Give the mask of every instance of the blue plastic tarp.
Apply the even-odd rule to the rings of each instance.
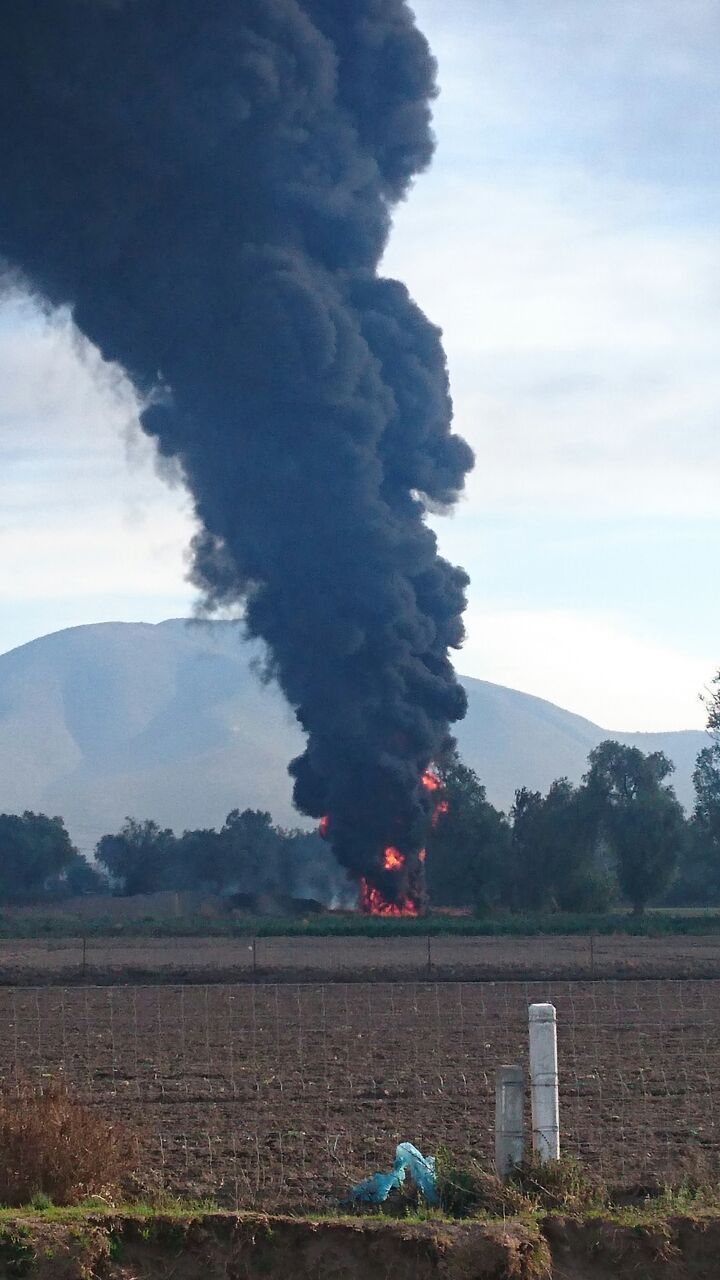
[[[395,1162],[392,1171],[385,1173],[378,1173],[353,1187],[350,1193],[351,1202],[378,1205],[384,1202],[392,1190],[401,1188],[409,1174],[420,1195],[427,1205],[434,1206],[438,1203],[434,1157],[424,1157],[418,1149],[408,1142],[397,1145]]]

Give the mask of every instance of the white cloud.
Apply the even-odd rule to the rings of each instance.
[[[468,615],[469,639],[456,665],[465,673],[542,697],[584,716],[605,728],[626,732],[703,728],[705,716],[698,694],[706,687],[717,664],[716,657],[695,658],[658,643],[654,638],[635,634],[617,619],[569,610],[478,610],[475,606]]]
[[[716,359],[720,336],[720,244],[715,233],[653,225],[649,194],[596,188],[593,198],[568,179],[568,195],[519,180],[505,187],[489,184],[481,176],[445,178],[425,192],[419,187],[412,202],[402,210],[385,264],[387,270],[408,280],[421,305],[443,327],[459,428],[476,448],[480,463],[470,485],[471,498],[486,509],[516,506],[553,509],[557,502],[596,512],[715,513],[720,454],[720,376]]]
[[[444,329],[459,428],[477,449],[480,463],[469,487],[471,504],[486,511],[569,508],[614,516],[630,513],[715,516],[720,456],[720,370],[720,244],[717,233],[716,135],[720,122],[720,71],[712,49],[720,30],[720,10],[714,0],[691,0],[679,7],[671,0],[607,0],[601,5],[580,5],[574,0],[488,0],[481,8],[471,0],[458,0],[451,13],[443,0],[415,0],[418,19],[439,58],[441,94],[436,111],[439,155],[398,215],[385,269],[407,280],[424,308]]]
[[[717,663],[717,611],[710,601],[720,530],[717,496],[720,473],[720,243],[717,233],[717,137],[720,72],[712,49],[720,29],[720,11],[713,1],[610,0],[592,7],[569,0],[488,0],[481,13],[473,0],[459,0],[451,15],[442,0],[416,0],[417,15],[439,57],[442,92],[437,108],[438,158],[400,211],[384,267],[407,281],[421,304],[444,331],[459,430],[474,444],[479,462],[453,522],[437,525],[442,547],[477,578],[470,590],[469,642],[460,664],[468,673],[538,693],[615,729],[686,727],[703,723],[697,695]],[[656,561],[649,574],[653,529],[658,530]],[[565,562],[557,544],[559,528],[568,542]],[[706,538],[690,534],[699,521]],[[661,565],[673,545],[665,578]]]
[[[712,181],[712,169],[705,161],[713,157],[720,116],[716,46],[720,30],[720,11],[715,0],[602,0],[602,4],[582,4],[575,0],[485,0],[454,0],[452,11],[444,0],[414,0],[413,6],[439,60],[442,94],[437,113],[445,154],[461,155],[481,145],[483,159],[507,165],[520,161],[525,169],[547,165],[548,159],[576,154],[606,174],[664,175],[671,183]]]
[[[127,380],[76,335],[67,315],[45,320],[28,304],[14,301],[0,313],[0,385],[3,389],[0,411],[0,596],[9,644],[17,641],[16,609],[32,603],[69,600],[85,603],[85,621],[95,620],[96,600],[117,594],[118,598],[141,600],[192,598],[185,579],[185,549],[193,529],[188,497],[180,488],[172,489],[155,473],[153,446],[139,431],[136,399]],[[0,649],[5,638],[0,627]]]
[[[81,513],[73,521],[52,519],[30,528],[23,524],[9,531],[0,530],[0,602],[9,605],[42,598],[46,600],[84,596],[90,614],[93,596],[109,594],[143,596],[189,594],[183,582],[182,551],[186,526],[182,518],[155,514],[138,525],[129,526],[109,502],[105,509],[92,514],[100,520],[88,522]]]

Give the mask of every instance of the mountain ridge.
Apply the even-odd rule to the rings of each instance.
[[[119,826],[126,815],[150,817],[174,829],[219,825],[232,807],[267,807],[279,824],[302,825],[291,804],[287,763],[302,749],[303,737],[278,688],[258,678],[261,651],[243,640],[236,622],[172,619],[159,623],[101,623],[69,628],[36,639],[0,655],[0,810],[34,809],[63,815],[78,846],[89,852],[100,835]],[[703,732],[633,733],[611,731],[539,697],[470,677],[461,679],[468,693],[468,716],[456,729],[461,756],[476,770],[493,802],[506,809],[519,785],[545,791],[555,777],[581,778],[588,752],[604,738],[613,737],[647,751],[664,749],[677,766],[675,781],[679,797],[687,806],[692,800],[691,775],[695,757],[706,741]]]

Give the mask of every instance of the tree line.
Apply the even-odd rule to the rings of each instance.
[[[707,695],[708,746],[699,753],[693,775],[695,799],[691,814],[686,815],[670,784],[675,765],[661,752],[646,753],[609,739],[592,750],[580,785],[560,777],[545,794],[521,787],[508,815],[491,805],[479,777],[452,751],[437,767],[449,804],[430,837],[426,864],[431,902],[478,910],[601,912],[624,902],[640,913],[650,902],[672,905],[720,904],[720,672]],[[354,891],[318,833],[280,829],[266,811],[232,810],[220,829],[187,830],[180,835],[153,822],[128,818],[120,830],[99,839],[92,864],[74,846],[61,818],[40,814],[0,815],[0,903],[17,903],[110,892],[132,895],[167,890],[199,889],[215,893],[314,898],[329,904],[351,905]]]
[[[179,835],[153,821],[128,818],[117,833],[103,835],[96,845],[92,864],[73,845],[62,819],[29,812],[20,815],[0,815],[0,903],[51,901],[80,895],[111,893],[134,895],[168,891],[200,890],[211,893],[233,893],[255,898],[262,894],[313,899],[328,903],[351,901],[352,889],[325,841],[316,833],[275,827],[268,812],[248,809],[229,813],[221,829],[188,830]]]
[[[670,785],[674,764],[661,752],[647,753],[608,739],[589,753],[587,772],[577,787],[563,777],[553,782],[546,795],[521,787],[508,816],[491,806],[480,779],[453,752],[438,770],[447,792],[448,810],[431,837],[427,861],[430,898],[449,906],[473,905],[477,910],[545,911],[556,910],[599,912],[624,902],[640,913],[648,904],[701,905],[720,903],[720,673],[707,698],[709,745],[699,753],[693,776],[695,799],[692,812],[687,816]]]

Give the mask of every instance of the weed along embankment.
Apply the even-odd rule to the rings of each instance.
[[[158,1280],[172,1274],[173,1280],[326,1280],[440,1280],[536,1280],[551,1275],[549,1248],[533,1224],[466,1224],[357,1219],[316,1221],[267,1216],[214,1214],[188,1219],[173,1217],[96,1217],[54,1222],[20,1218],[4,1223],[0,1229],[0,1276],[22,1275],[34,1280],[76,1280],[93,1276],[107,1280]]]
[[[450,1220],[416,1221],[371,1218],[315,1220],[262,1215],[206,1214],[198,1215],[63,1213],[6,1215],[0,1223],[0,1277],[25,1277],[29,1280],[178,1280],[324,1280],[500,1280],[676,1280],[716,1280],[720,1253],[720,1216],[580,1218],[553,1215],[536,1220],[454,1222]]]

